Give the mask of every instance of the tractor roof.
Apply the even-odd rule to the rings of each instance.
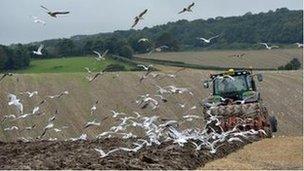
[[[251,75],[251,74],[249,71],[245,70],[240,70],[228,69],[230,70],[223,72],[225,73],[214,74],[210,74],[210,78],[212,79],[218,76],[223,76],[227,75],[231,76],[244,75]]]

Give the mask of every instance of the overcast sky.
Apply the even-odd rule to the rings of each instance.
[[[146,26],[150,27],[159,24],[164,24],[170,21],[176,21],[180,19],[192,20],[201,18],[205,19],[218,16],[231,16],[242,15],[250,11],[254,13],[265,12],[279,8],[286,7],[290,9],[303,9],[303,4],[302,0],[0,0],[0,44],[23,43],[48,39],[53,38],[61,38],[81,34],[93,34],[103,32],[110,32],[116,30],[128,30],[132,24],[134,16],[138,15],[144,9],[149,9],[144,21],[139,24],[135,29],[140,29]],[[49,17],[40,7],[41,4],[52,10],[67,10],[71,12],[69,15],[60,17],[56,19]],[[176,14],[183,8],[193,2],[197,3],[193,9],[194,13],[189,13],[178,15]],[[36,16],[46,21],[46,26],[35,24],[30,16]]]

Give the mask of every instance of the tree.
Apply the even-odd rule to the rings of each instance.
[[[120,49],[119,56],[125,57],[128,58],[132,58],[133,56],[133,51],[131,47],[126,45],[124,46]]]

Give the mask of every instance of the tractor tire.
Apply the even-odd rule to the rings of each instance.
[[[277,132],[277,120],[275,116],[271,116],[269,117],[269,121],[271,128],[272,132]]]

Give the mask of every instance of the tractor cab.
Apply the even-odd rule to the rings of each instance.
[[[217,74],[210,74],[210,80],[208,80],[204,81],[204,88],[209,88],[211,84],[213,89],[212,92],[213,97],[220,97],[220,99],[229,99],[233,101],[249,100],[250,101],[258,101],[259,99],[259,94],[257,91],[257,89],[255,81],[254,76],[257,76],[258,81],[262,81],[263,79],[261,74],[258,74],[254,75],[250,72],[245,70],[239,70],[229,69],[229,70],[223,73]]]

